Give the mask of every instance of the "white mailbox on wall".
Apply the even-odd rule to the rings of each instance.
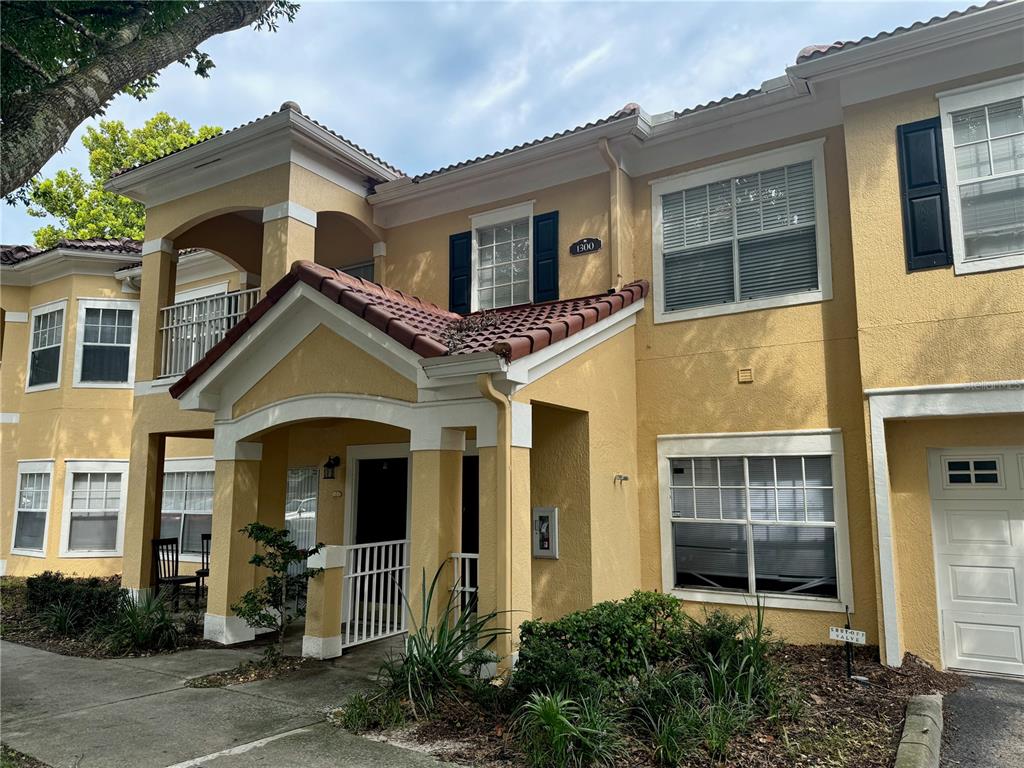
[[[532,516],[533,526],[532,525],[533,557],[538,558],[558,559],[558,507],[534,507]]]

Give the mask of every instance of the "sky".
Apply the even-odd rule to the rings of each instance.
[[[968,0],[957,2],[620,2],[412,3],[304,2],[293,24],[283,23],[277,33],[244,29],[216,37],[201,46],[217,64],[208,80],[176,64],[161,72],[159,90],[142,103],[123,95],[111,102],[105,117],[136,127],[161,110],[189,121],[195,128],[203,124],[231,128],[276,110],[284,100],[297,101],[305,113],[412,175],[539,137],[609,115],[631,101],[652,113],[681,109],[749,89],[783,73],[803,46],[859,38],[966,7]],[[22,207],[0,206],[0,241],[27,244],[45,220],[29,217]],[[63,167],[87,167],[87,157],[79,139],[91,120],[78,128],[66,148],[43,168],[44,177]]]

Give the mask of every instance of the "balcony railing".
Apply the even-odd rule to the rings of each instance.
[[[224,338],[226,334],[259,300],[259,287],[180,302],[161,309],[162,363],[161,371],[163,376],[180,376],[190,367],[201,359],[211,348]]]

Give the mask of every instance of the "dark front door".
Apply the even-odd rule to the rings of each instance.
[[[463,460],[462,493],[462,525],[461,536],[462,540],[461,551],[465,553],[479,553],[479,460],[477,456],[465,456]]]
[[[408,484],[408,458],[388,458],[384,459],[362,459],[358,461],[355,543],[361,544],[406,539]]]

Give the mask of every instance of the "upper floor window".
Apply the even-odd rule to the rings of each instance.
[[[129,387],[134,379],[134,357],[137,315],[137,302],[96,299],[78,299],[78,325],[74,382],[76,386],[107,387]]]
[[[473,270],[472,274],[474,310],[492,309],[526,303],[532,301],[531,284],[532,229],[533,203],[529,202],[471,217],[473,244]]]
[[[658,322],[732,313],[830,299],[831,285],[827,207],[824,179],[823,139],[652,182],[655,295],[655,317]]]
[[[30,344],[30,355],[26,391],[58,387],[60,383],[64,319],[67,302],[63,300],[32,309],[31,314],[32,326]]]
[[[1017,76],[1007,80],[940,94],[940,103],[946,171],[951,187],[949,198],[950,220],[955,270],[959,273],[1024,266],[1024,78]]]
[[[374,282],[374,274],[375,270],[373,261],[362,263],[340,268],[341,271],[352,276],[366,280],[370,282]]]

